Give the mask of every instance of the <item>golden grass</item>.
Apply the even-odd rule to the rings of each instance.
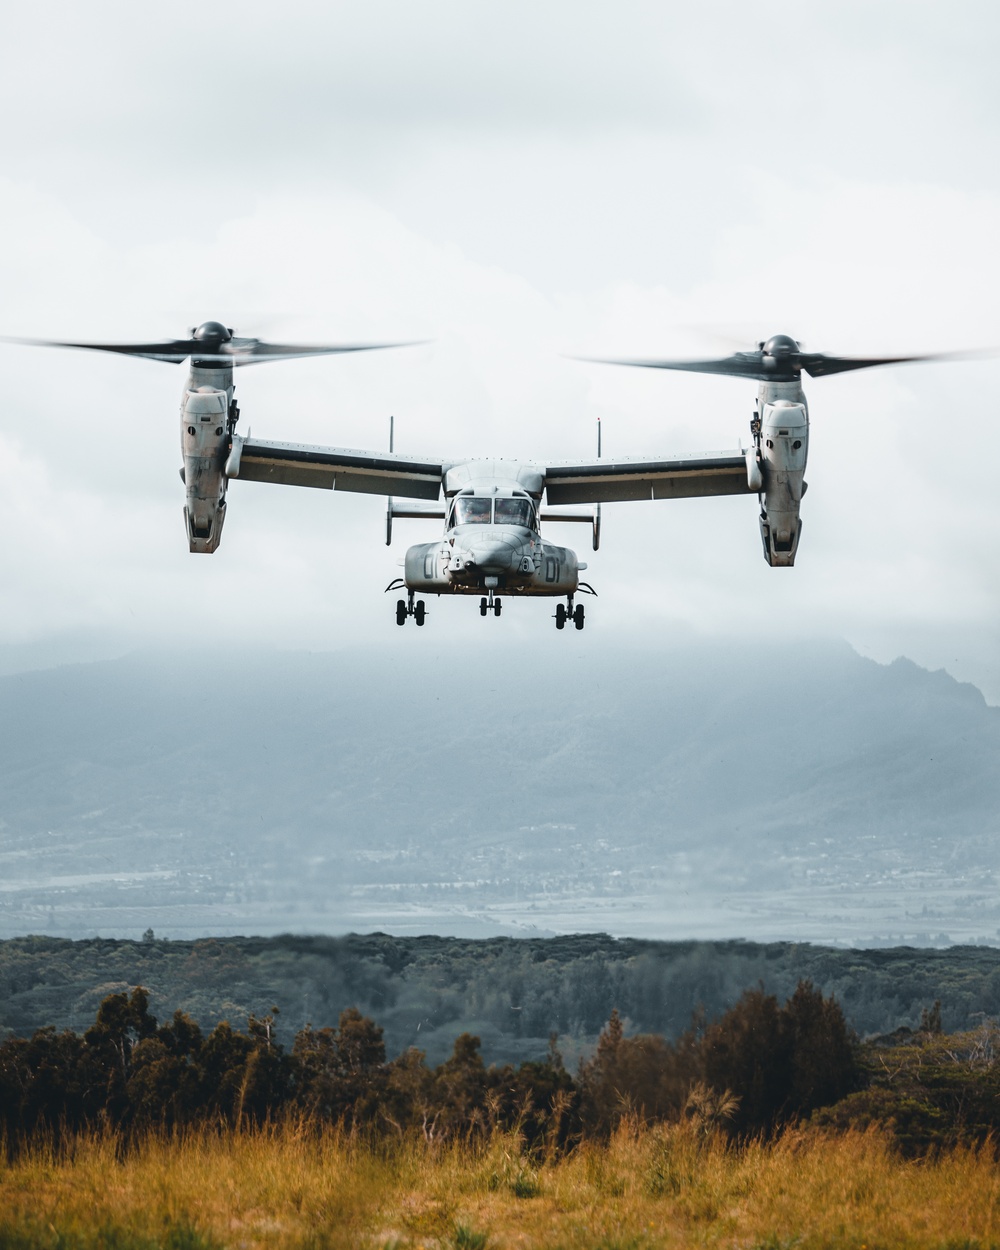
[[[273,1247],[492,1250],[520,1247],[621,1250],[661,1247],[853,1247],[857,1250],[936,1247],[1000,1247],[1000,1173],[991,1151],[956,1151],[927,1162],[903,1161],[877,1133],[788,1133],[775,1143],[731,1150],[719,1140],[701,1141],[687,1128],[624,1126],[608,1145],[586,1144],[567,1157],[532,1163],[513,1135],[499,1135],[481,1148],[414,1141],[375,1147],[327,1130],[292,1124],[251,1132],[152,1137],[125,1151],[113,1136],[83,1138],[61,1153],[39,1146],[0,1167],[0,1250],[39,1246],[70,1250],[166,1247],[170,1250]]]

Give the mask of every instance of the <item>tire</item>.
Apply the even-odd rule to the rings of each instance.
[[[555,618],[557,630],[561,630],[565,627],[567,616],[566,608],[564,604],[560,603],[556,606]]]
[[[397,625],[402,626],[405,624],[407,616],[407,606],[405,600],[398,600],[396,607],[396,621]]]
[[[584,604],[578,604],[574,610],[573,617],[574,625],[577,630],[583,630],[585,623]]]
[[[501,614],[501,602],[498,598],[494,602],[494,615],[498,618]]]
[[[414,616],[415,624],[419,627],[423,627],[425,620],[425,605],[424,601],[417,601],[414,611]]]
[[[480,614],[483,618],[487,615],[488,611],[488,602],[486,598],[482,598],[480,604]]]

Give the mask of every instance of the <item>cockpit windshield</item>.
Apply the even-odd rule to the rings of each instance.
[[[532,528],[532,510],[530,501],[523,498],[497,498],[495,505],[495,523],[501,524],[522,526],[528,528]]]
[[[472,496],[466,496],[455,499],[453,518],[453,525],[476,524],[489,524],[491,520],[492,504],[492,498],[479,498]]]
[[[506,498],[496,498],[495,505],[491,497],[462,496],[455,498],[451,525],[486,524],[511,525],[534,528],[534,513],[530,499],[520,497]]]

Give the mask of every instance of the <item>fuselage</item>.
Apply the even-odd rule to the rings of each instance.
[[[505,461],[475,461],[447,470],[444,480],[446,507],[444,536],[437,541],[413,546],[406,552],[404,580],[408,589],[420,593],[481,595],[485,590],[518,595],[571,595],[578,589],[581,564],[573,550],[547,542],[539,533],[539,511],[543,482],[538,468]]]

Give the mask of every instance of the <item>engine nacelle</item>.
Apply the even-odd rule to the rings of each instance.
[[[529,588],[529,593],[568,595],[576,592],[579,586],[579,573],[587,568],[586,563],[580,562],[575,552],[571,549],[542,541],[535,569]]]
[[[808,418],[804,404],[783,400],[764,404],[762,415],[760,466],[763,480],[762,505],[760,527],[765,559],[770,565],[792,567],[801,532],[799,513],[801,500],[806,488],[804,478],[808,447]]]
[[[449,549],[440,541],[412,546],[406,552],[404,563],[404,580],[408,589],[425,593],[442,593],[451,589],[451,582],[446,572],[448,561]]]
[[[181,413],[181,440],[183,459],[182,477],[186,488],[185,522],[188,535],[190,551],[194,553],[212,553],[218,547],[225,517],[227,480],[225,466],[229,448],[228,413],[228,395],[226,391],[208,387],[185,392]]]

